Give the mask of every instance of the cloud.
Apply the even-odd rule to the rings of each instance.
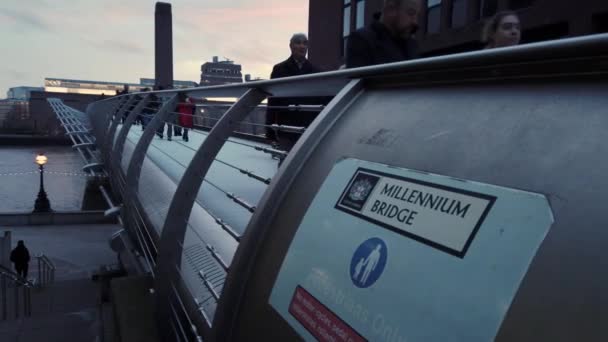
[[[268,0],[264,1],[242,1],[237,4],[230,2],[206,2],[206,6],[192,6],[187,8],[175,6],[173,10],[174,38],[177,53],[209,59],[214,55],[227,57],[243,65],[243,73],[250,73],[260,77],[267,78],[273,65],[287,58],[289,54],[288,42],[293,32],[307,32],[308,10],[306,1]]]
[[[0,26],[8,29],[0,30],[0,38],[4,41],[3,54],[11,63],[8,67],[17,70],[27,70],[30,74],[0,73],[0,98],[4,87],[13,86],[26,81],[36,85],[49,71],[66,78],[103,80],[134,79],[154,75],[154,2],[149,0],[114,0],[92,1],[56,0],[0,0]],[[288,42],[293,32],[306,32],[308,25],[308,0],[163,0],[172,3],[173,38],[175,79],[199,81],[201,64],[211,60],[212,56],[228,57],[243,66],[243,73],[267,78],[273,65],[287,58],[289,54]],[[44,55],[50,49],[57,49],[51,58],[46,58],[37,63],[34,57]],[[27,39],[14,39],[16,32],[28,34]],[[40,34],[41,31],[53,33],[49,35]]]
[[[6,70],[2,70],[2,74],[10,78],[19,80],[25,78],[29,74],[26,72],[16,70],[8,69]]]
[[[36,14],[27,12],[9,9],[0,9],[0,16],[4,19],[12,22],[16,24],[21,24],[31,28],[46,32],[54,30],[54,27],[48,23],[45,19],[41,17]]]
[[[150,53],[147,49],[140,45],[135,42],[126,41],[113,39],[103,40],[99,42],[88,39],[83,39],[92,45],[104,50],[111,50],[118,53],[141,54],[148,54]]]

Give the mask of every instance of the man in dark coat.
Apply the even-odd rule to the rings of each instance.
[[[327,99],[315,97],[299,97],[281,98],[271,97],[268,101],[268,106],[271,107],[267,111],[266,123],[269,125],[273,124],[302,127],[307,127],[314,119],[318,114],[318,112],[303,112],[281,108],[271,108],[274,107],[286,107],[290,105],[321,104],[328,102]],[[306,57],[308,50],[308,40],[306,34],[300,33],[292,36],[290,43],[291,56],[286,60],[274,66],[271,75],[271,79],[304,75],[319,72]],[[267,138],[278,142],[280,148],[284,150],[289,150],[302,134],[297,133],[283,132],[277,132],[269,128],[266,133]]]
[[[290,41],[291,56],[286,60],[274,66],[271,75],[271,79],[294,76],[309,74],[319,72],[310,62],[306,57],[308,50],[308,39],[306,35],[302,33],[298,33],[293,35]]]
[[[384,4],[380,19],[373,22],[370,26],[358,30],[350,34],[347,41],[346,62],[346,68],[352,68],[403,61],[418,58],[418,46],[413,37],[418,27],[418,17],[420,12],[421,0],[384,0]]]
[[[19,240],[16,248],[12,250],[10,257],[10,261],[14,263],[14,266],[17,273],[24,278],[27,279],[30,257],[28,249],[25,246],[23,240]]]

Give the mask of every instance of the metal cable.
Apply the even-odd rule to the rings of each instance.
[[[252,213],[255,211],[256,207],[250,204],[246,201],[235,194],[234,193],[230,193],[224,190],[218,186],[206,179],[203,179],[203,182],[210,184],[210,185],[223,193],[234,202],[247,210]],[[152,143],[151,145],[165,155],[170,159],[177,163],[186,169],[188,167],[177,160],[175,158]]]
[[[258,105],[256,106],[248,106],[248,108],[252,108],[275,109],[284,109],[292,111],[318,111],[323,109],[327,106],[323,105],[298,105],[278,106]],[[211,108],[229,108],[233,106],[233,104],[195,104],[196,107]]]
[[[246,170],[234,165],[216,158],[214,158],[214,160],[220,163],[232,168],[249,177],[257,180],[265,184],[270,184],[271,180],[271,178],[264,178],[260,176],[255,174],[254,172]],[[195,152],[197,152],[197,150],[177,140],[175,142]]]

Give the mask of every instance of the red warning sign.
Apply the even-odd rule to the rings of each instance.
[[[318,340],[322,342],[354,342],[367,341],[346,323],[321,303],[301,286],[297,286],[289,307],[289,313],[295,318]]]

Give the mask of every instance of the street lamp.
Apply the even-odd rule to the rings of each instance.
[[[34,212],[52,212],[49,201],[46,193],[44,189],[43,175],[44,173],[44,166],[47,162],[47,157],[43,154],[38,154],[35,159],[35,163],[39,165],[40,173],[40,187],[39,192],[37,198],[35,202]]]

